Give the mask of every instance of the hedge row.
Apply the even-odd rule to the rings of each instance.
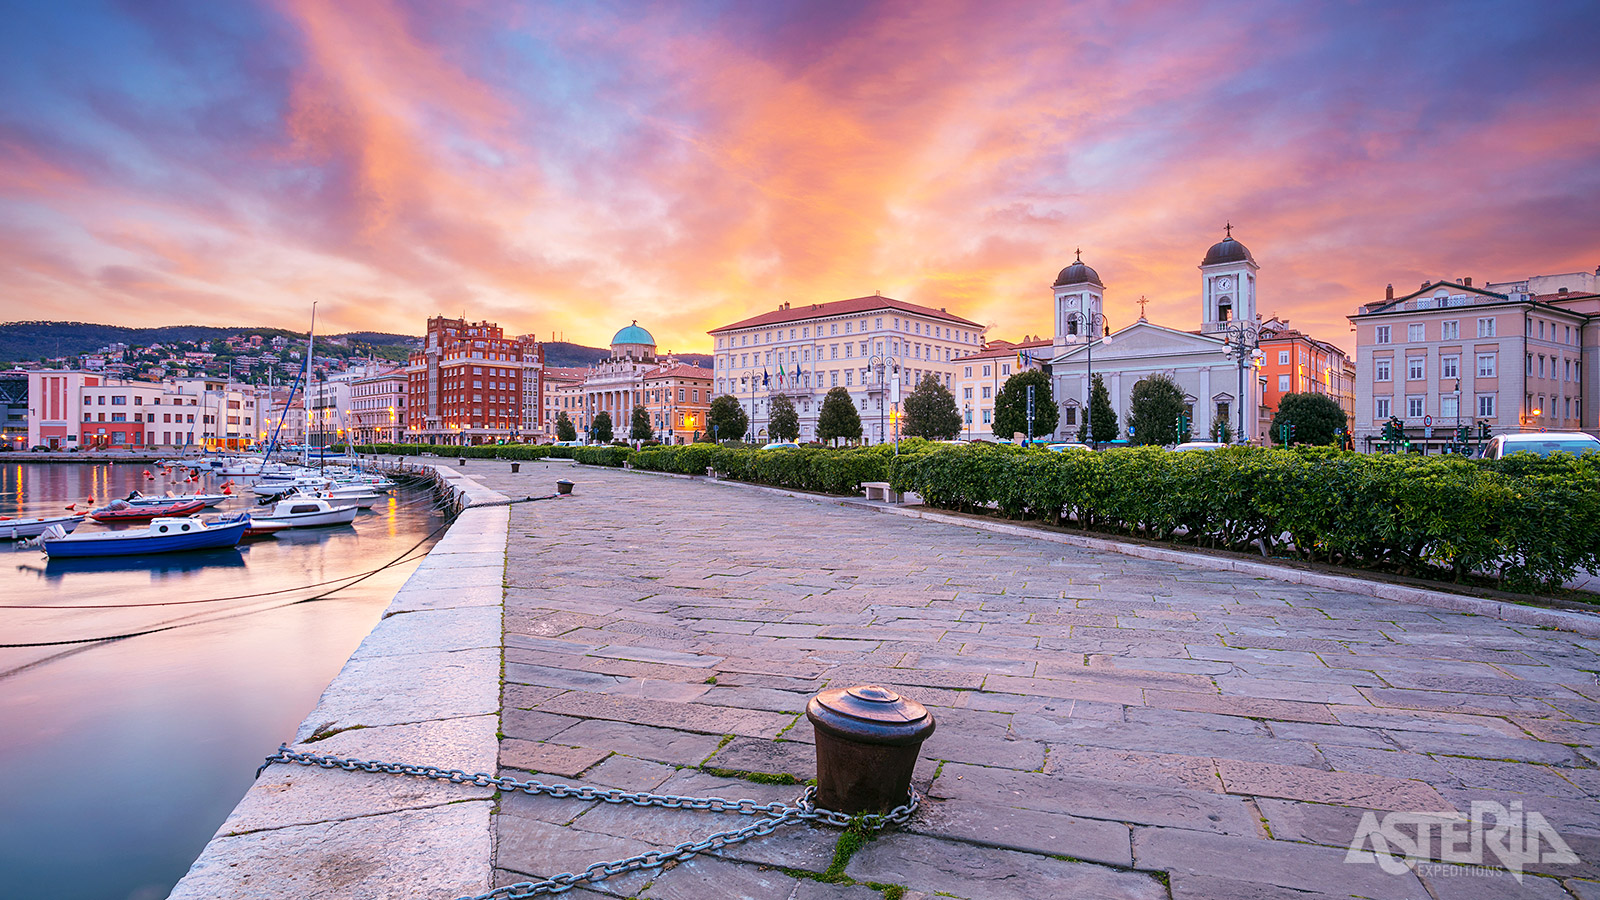
[[[1457,457],[1342,453],[1330,450],[1292,451],[1246,447],[1180,454],[1152,447],[1057,453],[1001,447],[932,445],[923,452],[900,457],[889,469],[895,489],[916,492],[931,506],[972,511],[993,504],[1006,514],[1229,549],[1295,553],[1303,558],[1438,577],[1492,574],[1515,586],[1558,585],[1584,569],[1600,569],[1600,457],[1540,459],[1526,456],[1486,465]]]
[[[845,449],[806,448],[779,450],[765,450],[704,444],[644,448],[632,454],[630,461],[635,468],[704,476],[709,469],[729,479],[832,494],[859,494],[862,482],[887,480],[888,461],[893,458],[894,448],[887,446]]]
[[[356,446],[357,453],[405,456],[418,456],[429,454],[441,457],[505,459],[510,460],[534,460],[547,458],[572,459],[585,464],[620,467],[634,451],[627,447],[607,446],[560,447],[549,445],[490,444],[470,446],[446,446],[426,444],[378,444]]]

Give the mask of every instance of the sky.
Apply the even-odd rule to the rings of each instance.
[[[1050,333],[1052,282],[1076,251],[1102,275],[1112,327],[1130,324],[1144,295],[1152,322],[1198,328],[1199,262],[1228,222],[1261,266],[1258,310],[1353,351],[1347,316],[1360,304],[1440,278],[1497,281],[1600,267],[1600,5],[1591,0],[1518,2],[871,2],[543,3],[502,0],[276,0],[272,2],[0,1],[0,320],[72,320],[134,326],[200,324],[306,328],[317,300],[319,333],[365,330],[420,334],[432,314],[491,320],[512,332],[600,345],[633,319],[650,330],[663,351],[705,352],[708,330],[778,307],[881,293],[989,324],[991,338]]]

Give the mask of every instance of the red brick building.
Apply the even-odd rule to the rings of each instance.
[[[465,445],[520,440],[537,434],[542,403],[543,346],[531,336],[507,337],[496,323],[430,317],[423,348],[410,354],[407,366],[406,430],[408,439],[418,443]]]

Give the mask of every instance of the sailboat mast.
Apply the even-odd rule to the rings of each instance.
[[[309,465],[311,423],[312,411],[315,402],[312,388],[314,376],[314,333],[317,301],[313,301],[313,306],[310,330],[308,334],[308,342],[306,368],[306,381],[307,389],[305,395],[306,423],[303,455],[302,464]]]

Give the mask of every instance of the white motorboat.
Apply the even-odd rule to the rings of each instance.
[[[159,506],[177,502],[200,500],[205,502],[204,508],[212,508],[218,505],[228,498],[228,494],[198,494],[176,495],[169,492],[164,496],[146,495],[136,490],[123,499],[129,504],[136,507],[141,506]]]
[[[87,516],[79,515],[36,517],[26,518],[0,517],[0,538],[12,540],[37,537],[53,525],[59,525],[64,533],[71,533]]]
[[[289,478],[266,480],[261,481],[251,486],[252,492],[261,497],[270,497],[287,494],[298,490],[317,491],[328,487],[331,482],[326,478],[311,476],[301,476]]]
[[[336,502],[317,496],[296,495],[276,502],[269,513],[252,513],[253,520],[260,522],[282,522],[296,528],[346,524],[353,522],[360,508],[355,503]]]

